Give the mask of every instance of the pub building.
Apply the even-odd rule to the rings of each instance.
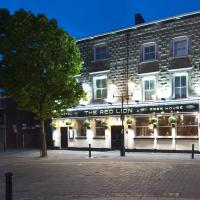
[[[84,89],[87,93],[87,101],[81,100],[77,107],[68,109],[65,115],[60,119],[52,119],[52,125],[54,146],[58,148],[79,149],[86,149],[90,143],[92,148],[102,150],[119,149],[121,142],[122,127],[124,127],[124,146],[127,151],[159,150],[162,151],[186,151],[191,150],[193,143],[196,151],[200,151],[200,109],[200,38],[199,34],[200,30],[200,12],[195,12],[146,23],[140,14],[135,14],[135,25],[127,28],[85,38],[78,41],[78,44],[84,64],[81,74],[74,78],[82,84]]]

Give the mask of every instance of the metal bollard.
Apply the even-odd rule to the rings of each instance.
[[[192,144],[192,150],[191,159],[194,159],[194,144]]]
[[[12,179],[13,173],[11,172],[7,172],[6,174],[5,172],[6,182],[6,193],[5,191],[6,196],[6,200],[12,200]]]
[[[89,144],[89,158],[91,158],[91,144]]]

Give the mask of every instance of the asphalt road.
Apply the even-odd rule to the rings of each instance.
[[[5,178],[4,173],[9,171],[13,172],[13,200],[58,200],[77,199],[86,200],[90,199],[99,200],[148,200],[159,199],[164,200],[181,199],[200,199],[200,155],[195,155],[195,159],[191,160],[189,154],[175,154],[153,153],[127,153],[125,157],[120,157],[118,151],[108,152],[92,152],[92,158],[88,159],[88,152],[68,151],[49,151],[49,157],[43,159],[39,158],[39,151],[9,151],[5,153],[0,152],[0,199],[5,200]]]

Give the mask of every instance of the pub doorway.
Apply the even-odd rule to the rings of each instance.
[[[119,150],[120,149],[120,145],[121,141],[120,142],[121,131],[122,127],[120,126],[111,126],[111,147],[113,150],[117,150],[115,149]]]
[[[61,148],[63,149],[64,148],[68,148],[68,127],[61,127]]]

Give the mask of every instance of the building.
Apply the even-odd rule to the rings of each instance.
[[[135,25],[131,27],[94,36],[82,39],[78,41],[82,57],[84,61],[84,66],[81,74],[75,78],[83,84],[83,87],[88,94],[88,101],[81,101],[79,106],[68,110],[68,114],[61,119],[53,119],[53,138],[55,146],[61,148],[88,148],[88,144],[91,144],[93,148],[102,149],[119,149],[122,140],[123,126],[124,124],[124,146],[128,151],[137,150],[151,150],[184,151],[191,150],[192,144],[195,144],[195,150],[200,151],[200,113],[199,109],[200,95],[200,11],[191,13],[152,22],[146,23],[140,18]]]
[[[18,110],[16,104],[9,97],[5,97],[1,92],[0,97],[0,152],[1,150],[5,151],[10,148],[37,148],[40,146],[39,131],[39,123],[37,119],[36,121],[34,114],[30,112]],[[47,136],[49,136],[48,132],[47,131]],[[2,91],[0,88],[0,92]],[[48,140],[47,143],[49,144]]]

